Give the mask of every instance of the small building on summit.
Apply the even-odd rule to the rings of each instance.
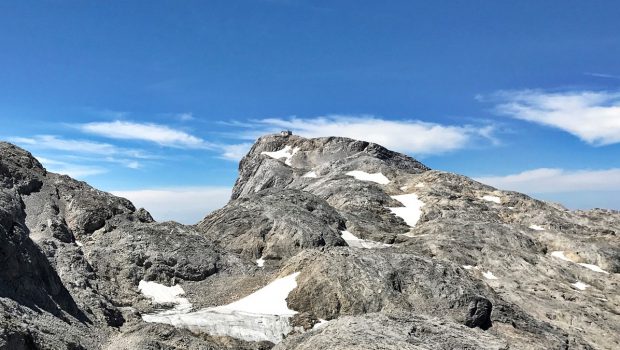
[[[291,130],[283,130],[280,132],[281,136],[291,136],[293,134]]]

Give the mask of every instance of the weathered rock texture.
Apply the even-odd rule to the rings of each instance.
[[[458,175],[432,170],[412,158],[371,143],[336,137],[311,139],[294,136],[269,135],[260,138],[241,162],[231,201],[193,226],[154,222],[147,211],[135,208],[129,201],[98,190],[66,176],[49,173],[28,152],[6,143],[0,143],[0,276],[0,349],[289,349],[620,349],[620,212],[609,210],[573,211],[517,193],[499,190]],[[299,312],[290,321],[295,330],[277,345],[269,342],[248,342],[142,321],[142,315],[170,305],[155,305],[137,289],[141,280],[154,281],[169,286],[180,285],[194,310],[234,302],[276,279],[297,272],[297,286],[287,297],[288,308]],[[404,207],[394,196],[412,194],[423,203],[419,220],[409,224],[390,209]],[[361,239],[376,241],[381,249],[351,248],[341,236],[344,230]],[[383,175],[389,182],[364,181],[346,174],[352,171]]]

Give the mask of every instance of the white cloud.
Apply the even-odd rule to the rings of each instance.
[[[493,126],[478,126],[465,125],[461,126],[436,124],[415,120],[390,120],[369,116],[345,116],[335,115],[331,116],[303,119],[299,118],[281,119],[274,118],[260,120],[255,122],[262,130],[241,133],[247,138],[255,138],[261,134],[272,132],[282,129],[291,129],[296,134],[307,137],[339,136],[368,141],[380,144],[390,149],[418,155],[439,154],[467,147],[479,139],[492,139]]]
[[[107,169],[103,168],[99,166],[94,166],[75,164],[51,159],[43,157],[36,157],[48,171],[65,175],[78,179],[82,179],[91,176],[101,174],[107,172]]]
[[[567,170],[555,168],[540,168],[504,176],[492,176],[475,178],[478,181],[501,189],[512,190],[527,193],[554,193],[584,191],[620,191],[620,168],[614,168],[602,170]]]
[[[221,149],[222,153],[220,158],[233,161],[238,161],[244,156],[245,156],[252,146],[252,143],[243,143],[239,144],[221,145],[218,147]]]
[[[603,73],[597,73],[589,72],[583,74],[588,75],[594,77],[610,79],[620,79],[620,76],[618,75],[609,74]]]
[[[8,140],[29,149],[33,149],[45,151],[53,150],[66,152],[70,154],[88,154],[100,156],[120,155],[127,157],[143,159],[149,159],[154,157],[140,150],[121,148],[111,144],[86,140],[66,139],[53,135],[36,135],[32,137],[12,137]],[[112,159],[108,157],[106,159]]]
[[[620,142],[620,92],[610,92],[582,91],[551,93],[539,90],[503,91],[491,98],[498,103],[496,108],[499,113],[515,118],[557,128],[572,134],[592,145],[606,145]]]
[[[111,144],[95,142],[83,140],[79,140],[63,139],[53,135],[38,135],[30,138],[20,137],[13,137],[8,139],[20,145],[31,146],[48,150],[54,150],[67,151],[81,153],[104,154],[113,154],[118,153],[118,148]]]
[[[184,187],[182,188],[142,189],[134,190],[126,190],[110,191],[115,195],[127,198],[133,202],[136,207],[143,207],[149,211],[155,219],[159,221],[172,220],[187,224],[193,224],[197,222],[210,212],[223,206],[228,202],[231,194],[231,188],[227,187]]]
[[[176,118],[177,119],[181,121],[190,121],[195,120],[192,113],[180,113],[175,116]]]
[[[198,137],[192,135],[184,131],[175,129],[165,125],[150,123],[141,123],[117,120],[110,122],[94,122],[82,124],[77,126],[81,131],[92,134],[115,139],[139,140],[152,142],[163,146],[183,148],[200,149],[206,149],[213,148],[213,145]]]

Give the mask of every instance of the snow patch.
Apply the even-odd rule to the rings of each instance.
[[[546,229],[538,225],[532,225],[528,227],[530,228],[530,229],[538,231],[543,231]]]
[[[81,241],[75,240],[75,244],[79,247],[83,247],[83,243],[79,242]]]
[[[421,208],[424,204],[423,202],[419,200],[417,194],[407,194],[403,195],[392,196],[392,198],[398,201],[404,205],[404,207],[392,207],[388,208],[391,212],[400,217],[405,221],[408,226],[414,227],[420,219],[422,213]]]
[[[585,290],[585,289],[590,286],[582,282],[578,281],[570,285],[574,287],[577,289],[581,290]]]
[[[563,251],[553,251],[552,253],[551,251],[551,256],[558,258],[562,260],[572,262],[568,257],[566,257]]]
[[[277,344],[283,339],[283,335],[287,334],[293,330],[288,319],[298,312],[288,308],[286,299],[291,291],[297,287],[296,279],[300,272],[297,272],[285,277],[277,279],[253,293],[237,301],[226,305],[208,308],[193,312],[159,313],[148,315],[143,315],[143,319],[147,322],[153,322],[169,324],[196,332],[205,332],[212,335],[229,336],[248,341],[269,341]]]
[[[417,188],[421,188],[425,187],[425,184],[420,182],[421,183],[416,184],[415,187]]]
[[[319,322],[314,325],[312,329],[314,330],[323,328],[328,325],[329,321],[322,319],[318,319]]]
[[[490,195],[486,195],[481,198],[482,199],[486,201],[493,202],[499,204],[501,204],[501,199],[497,196]]]
[[[301,177],[305,177],[312,178],[316,178],[318,177],[316,173],[317,172],[311,171],[309,172],[308,172]]]
[[[401,187],[400,188],[401,191],[406,191],[408,188],[408,186],[403,186]]]
[[[482,272],[483,277],[490,280],[495,280],[499,279],[491,272],[492,271]]]
[[[153,303],[158,304],[174,304],[173,309],[161,311],[158,314],[166,314],[185,313],[191,311],[192,305],[188,299],[179,296],[185,294],[185,293],[182,287],[178,285],[170,286],[170,287],[154,282],[142,280],[139,283],[138,288],[143,295],[150,298]]]
[[[263,267],[265,262],[264,258],[260,257],[262,258],[257,259],[256,262],[257,266],[259,267]]]
[[[386,184],[387,184],[391,181],[381,173],[375,173],[371,174],[363,171],[354,170],[356,171],[350,171],[346,173],[346,175],[351,176],[358,180],[365,181],[369,181],[385,185]]]
[[[471,265],[463,265],[462,267],[467,270],[469,270],[473,269],[473,266]]]
[[[610,274],[597,265],[584,263],[579,263],[577,264],[581,266],[589,269],[596,272],[607,274]],[[558,258],[562,260],[563,260],[571,262],[574,262],[567,257],[566,257],[563,251],[555,251],[551,253],[551,256]]]
[[[292,147],[287,145],[282,149],[278,151],[272,152],[270,152],[264,151],[260,153],[263,154],[275,159],[279,160],[283,158],[285,158],[285,164],[290,166],[291,164],[291,159],[295,153],[299,151],[299,147],[295,147],[294,150]]]
[[[597,265],[590,264],[584,263],[579,263],[578,265],[589,269],[596,272],[607,274],[609,274],[610,273],[606,271],[601,268]]]
[[[273,315],[281,315],[292,316],[298,313],[288,308],[286,300],[289,293],[297,287],[296,278],[299,274],[298,272],[285,277],[277,279],[266,286],[253,293],[248,296],[230,304],[213,308],[213,310],[235,312],[242,312],[258,314]]]
[[[365,249],[382,248],[388,246],[390,246],[390,244],[381,243],[369,240],[361,239],[355,236],[351,232],[344,230],[346,231],[341,231],[342,235],[341,237],[345,240],[350,247],[357,248],[367,248]]]

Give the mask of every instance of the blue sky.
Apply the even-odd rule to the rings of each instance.
[[[404,1],[381,2],[276,0],[270,1],[229,1],[137,1],[127,2],[53,1],[0,2],[0,138],[19,144],[41,158],[47,169],[71,174],[99,188],[124,195],[153,212],[157,218],[191,222],[224,203],[236,176],[237,160],[258,135],[285,128],[306,136],[340,135],[375,141],[420,159],[433,168],[465,174],[500,187],[522,191],[575,208],[606,207],[620,209],[620,23],[620,4],[615,1]]]

